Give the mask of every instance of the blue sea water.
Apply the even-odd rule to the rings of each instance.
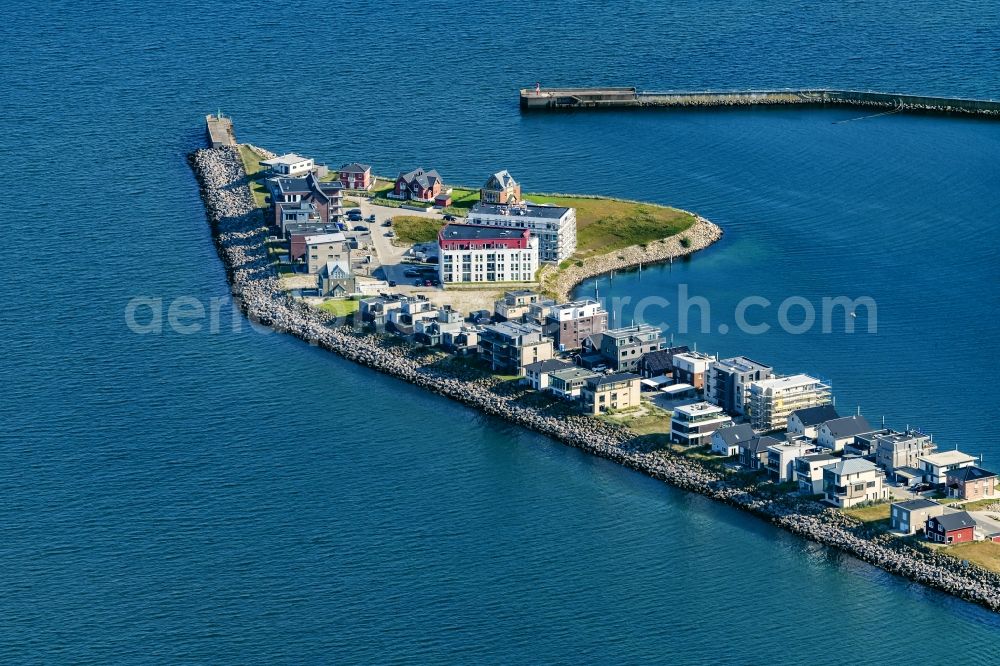
[[[2,297],[4,394],[0,404],[0,661],[7,663],[433,663],[450,662],[899,663],[917,651],[927,663],[977,663],[1000,652],[998,616],[773,529],[765,524],[352,365],[294,340],[251,328],[224,308],[218,331],[135,335],[124,322],[131,298],[224,300],[228,292],[184,155],[203,141],[202,116],[219,108],[235,117],[239,139],[331,162],[369,161],[382,173],[422,164],[455,182],[476,183],[495,168],[509,168],[529,190],[594,192],[668,203],[699,212],[726,228],[724,240],[691,261],[601,280],[601,296],[673,296],[679,283],[713,303],[713,330],[677,336],[710,352],[749,354],[784,371],[813,371],[833,380],[841,408],[926,428],[941,442],[1000,460],[993,429],[998,268],[996,261],[1000,125],[988,121],[897,115],[839,124],[862,114],[846,110],[519,115],[515,89],[524,85],[617,84],[659,89],[826,86],[979,97],[1000,97],[1000,4],[979,2],[722,2],[504,3],[473,11],[461,3],[23,3],[5,4],[0,146],[5,157],[9,271]],[[741,297],[873,296],[878,305],[878,335],[719,334]],[[667,308],[651,320],[677,327]]]

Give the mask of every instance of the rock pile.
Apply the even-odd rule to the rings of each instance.
[[[411,347],[337,322],[283,292],[269,262],[264,242],[268,232],[261,211],[255,207],[247,175],[236,147],[197,150],[189,159],[199,181],[218,251],[224,263],[235,299],[249,319],[330,350],[345,358],[419,386],[661,480],[679,488],[698,493],[744,509],[809,539],[842,549],[884,569],[1000,611],[1000,576],[939,554],[862,535],[858,522],[811,501],[787,497],[774,497],[751,487],[735,487],[721,474],[693,460],[663,450],[650,450],[626,428],[580,415],[551,416],[518,401],[517,391],[496,390],[496,380],[471,377],[430,364]],[[722,233],[715,225],[699,219],[698,231],[690,231],[691,247],[665,247],[659,257],[678,250],[691,251],[707,245]]]

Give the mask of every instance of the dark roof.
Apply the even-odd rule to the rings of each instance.
[[[725,444],[730,446],[735,445],[742,441],[747,441],[754,438],[755,434],[750,425],[744,423],[716,430],[714,434],[719,436]]]
[[[514,229],[464,224],[447,224],[440,232],[440,239],[445,240],[507,240],[513,238],[522,238],[529,234],[528,230]]]
[[[751,453],[758,454],[762,451],[765,451],[770,446],[782,443],[773,437],[769,436],[756,436],[743,447],[744,448],[748,449]]]
[[[857,415],[853,416],[838,418],[824,422],[823,425],[829,429],[833,437],[838,438],[853,436],[873,430],[869,423],[863,416]]]
[[[833,405],[821,405],[794,411],[790,416],[795,416],[801,421],[804,426],[814,426],[838,418],[838,413]]]
[[[514,219],[521,216],[559,220],[570,209],[566,207],[552,206],[545,206],[525,203],[521,204],[493,204],[481,202],[474,205],[470,212],[474,214],[505,216]]]
[[[587,380],[588,385],[598,387],[603,385],[631,380],[637,380],[641,378],[633,373],[623,372],[625,373],[618,373],[591,378]]]
[[[414,182],[418,183],[422,188],[427,189],[431,188],[435,182],[441,182],[441,178],[436,170],[425,170],[421,167],[407,173],[400,175],[408,185]]]
[[[341,172],[347,172],[352,173],[361,172],[365,172],[371,169],[371,166],[354,162],[343,166],[338,170]]]
[[[904,509],[910,511],[940,506],[939,503],[926,499],[916,499],[894,503],[893,505]]]
[[[948,471],[946,476],[950,479],[954,479],[958,481],[973,481],[998,476],[994,473],[976,466],[970,466]]]
[[[935,521],[946,531],[950,531],[962,529],[976,526],[976,520],[966,511],[959,512],[946,514],[930,519]]]
[[[540,372],[549,372],[568,368],[573,366],[573,364],[569,362],[557,359],[549,359],[528,364],[524,366],[525,371],[530,370]]]
[[[640,362],[648,370],[652,371],[673,369],[672,357],[676,354],[690,352],[689,346],[680,346],[678,347],[672,347],[668,349],[648,352],[644,354]]]

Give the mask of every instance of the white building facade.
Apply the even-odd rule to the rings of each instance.
[[[442,284],[489,282],[532,282],[539,267],[538,240],[530,236],[528,230],[510,230],[477,225],[449,224],[439,232],[439,276]]]
[[[576,250],[577,236],[576,209],[568,207],[546,206],[524,203],[506,205],[485,203],[480,202],[472,208],[466,218],[469,224],[502,228],[527,229],[538,242],[539,261],[547,263],[557,263],[570,257]]]

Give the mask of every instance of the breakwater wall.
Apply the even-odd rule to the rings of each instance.
[[[919,113],[959,114],[1000,119],[1000,100],[953,98],[879,92],[820,89],[739,91],[653,92],[640,92],[633,88],[555,88],[551,89],[521,89],[520,94],[520,107],[522,111],[643,108],[678,109],[800,106],[804,107],[839,106],[873,110]]]
[[[954,558],[867,534],[862,524],[810,500],[770,494],[764,488],[741,486],[697,462],[667,451],[650,449],[646,441],[622,427],[581,415],[552,414],[523,396],[523,391],[506,383],[430,362],[418,349],[351,327],[348,322],[334,320],[283,293],[269,260],[264,244],[267,232],[262,212],[255,207],[246,174],[236,146],[197,150],[189,159],[199,183],[216,246],[225,268],[234,298],[248,318],[333,352],[349,360],[426,389],[489,414],[549,436],[565,444],[618,463],[685,490],[691,491],[748,511],[805,538],[840,549],[895,574],[920,582],[1000,612],[1000,575],[976,567],[966,566]]]

